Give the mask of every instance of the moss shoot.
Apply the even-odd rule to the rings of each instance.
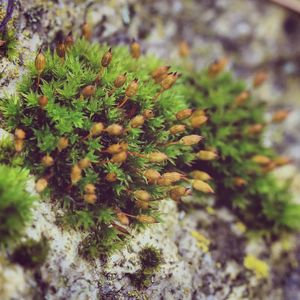
[[[35,199],[26,191],[26,184],[29,172],[18,168],[12,168],[4,165],[0,165],[0,220],[1,218],[0,227],[0,247],[5,247],[13,244],[18,241],[22,234],[26,225],[31,220],[31,211],[33,203]]]

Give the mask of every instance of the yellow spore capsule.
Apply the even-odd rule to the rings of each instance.
[[[242,92],[238,95],[236,96],[234,100],[234,104],[237,106],[242,106],[250,97],[250,93],[248,91],[244,91]]]
[[[81,92],[81,94],[84,98],[88,98],[94,95],[96,91],[96,87],[93,85],[89,85],[85,87],[84,87]]]
[[[178,202],[182,200],[180,199],[188,194],[188,189],[182,186],[177,186],[170,189],[169,194],[170,198],[173,200]]]
[[[177,124],[179,125],[173,125],[169,130],[170,133],[172,134],[176,134],[184,132],[186,130],[186,126],[181,124]]]
[[[67,148],[69,145],[69,140],[66,138],[65,137],[61,137],[58,141],[57,147],[59,151],[60,152]]]
[[[108,134],[114,136],[118,136],[122,134],[123,132],[123,127],[121,125],[117,124],[112,124],[108,126],[105,130]]]
[[[194,180],[192,184],[193,188],[198,191],[205,193],[214,193],[214,190],[212,189],[210,185],[205,182],[201,180]]]
[[[46,66],[46,59],[44,55],[41,51],[41,49],[40,49],[38,54],[37,55],[35,59],[35,65],[36,71],[39,73],[37,74],[41,74],[44,70]]]
[[[123,75],[121,75],[117,76],[117,77],[114,81],[114,86],[115,88],[119,88],[123,86],[125,84],[127,77],[125,72]]]
[[[84,201],[90,204],[95,204],[97,200],[97,196],[94,194],[85,194],[84,197]]]
[[[235,177],[234,180],[234,185],[238,187],[241,187],[246,185],[247,183],[248,182],[244,179],[240,177]]]
[[[111,159],[111,162],[116,163],[122,163],[126,161],[128,156],[127,152],[123,151],[119,153],[113,155]]]
[[[140,115],[138,115],[136,116],[130,120],[130,126],[133,128],[137,128],[143,126],[143,125],[145,121],[145,120],[144,116]]]
[[[136,200],[135,204],[136,204],[137,207],[145,210],[149,208],[150,204],[149,206],[149,202],[140,200]]]
[[[166,179],[171,181],[171,183],[173,183],[181,180],[183,176],[181,173],[177,172],[167,172],[162,174],[162,179]]]
[[[48,97],[44,95],[40,96],[38,99],[38,103],[40,107],[41,109],[42,107],[42,109],[46,107],[48,103]]]
[[[204,150],[200,150],[197,154],[197,157],[201,160],[205,160],[207,161],[216,159],[218,156],[215,152],[211,151]]]
[[[190,119],[190,123],[192,128],[198,128],[202,125],[206,123],[208,121],[208,117],[204,115],[200,115],[198,116],[192,116]]]
[[[176,73],[170,73],[166,76],[167,77],[163,79],[160,84],[163,90],[167,90],[171,88],[173,86],[177,79],[178,78],[178,74]]]
[[[262,155],[256,155],[252,157],[251,160],[256,163],[260,165],[267,165],[271,163],[271,159],[269,157]]]
[[[141,47],[139,43],[135,41],[133,41],[130,46],[130,52],[132,57],[136,59],[138,59],[141,55]]]
[[[222,57],[224,58],[221,58],[210,65],[208,71],[209,76],[214,77],[218,75],[219,74],[224,71],[224,70],[228,64],[228,58],[226,57]]]
[[[195,170],[191,172],[190,175],[193,179],[197,179],[199,180],[206,181],[211,180],[213,178],[207,173],[199,170]]]
[[[84,188],[85,193],[90,194],[95,194],[96,188],[94,184],[88,183],[90,184],[86,184]]]
[[[153,169],[147,169],[143,174],[146,178],[149,183],[156,183],[156,182],[161,176],[161,174],[157,171]]]
[[[117,174],[113,173],[108,173],[105,177],[105,179],[109,182],[113,182],[117,181]]]
[[[139,222],[147,224],[152,224],[157,223],[156,219],[154,217],[146,215],[139,215],[136,217]]]
[[[77,164],[73,166],[71,170],[71,181],[73,185],[79,182],[82,177],[82,170]]]
[[[87,40],[90,41],[92,36],[92,31],[91,26],[87,23],[85,22],[82,26],[81,28],[83,37]]]
[[[186,43],[188,42],[184,40],[180,42],[179,45],[179,54],[181,57],[185,57],[189,56],[190,52],[190,47],[188,43]]]
[[[191,116],[193,112],[192,109],[186,109],[182,110],[176,113],[176,119],[179,120],[183,120],[190,117]]]
[[[107,68],[111,62],[112,60],[112,48],[111,48],[102,56],[101,63],[102,67],[103,67]]]
[[[133,192],[133,195],[136,199],[144,201],[150,201],[152,197],[150,193],[144,190],[137,190]]]
[[[24,140],[26,138],[26,134],[24,130],[18,128],[15,130],[14,137],[15,135],[15,139]]]
[[[143,111],[143,114],[144,118],[148,120],[149,119],[151,119],[155,116],[153,111],[149,109],[147,109]]]
[[[186,146],[190,146],[198,144],[203,138],[202,136],[196,135],[187,135],[189,136],[185,136],[181,138],[179,142],[184,145]]]
[[[91,136],[98,136],[103,132],[104,128],[104,127],[103,123],[99,122],[98,123],[94,123],[92,127],[91,128],[90,132]]]
[[[258,87],[260,86],[267,80],[268,76],[267,72],[265,71],[260,71],[256,73],[253,80],[253,87],[257,88]]]
[[[275,112],[272,117],[272,122],[275,123],[279,123],[285,121],[289,114],[289,111],[285,110],[280,110],[276,112]]]
[[[42,157],[41,161],[44,166],[49,167],[53,165],[54,164],[54,160],[50,155],[46,155]]]
[[[116,214],[119,222],[123,225],[128,226],[130,222],[128,217],[123,213],[121,212],[119,212]]]
[[[15,151],[17,152],[21,152],[23,150],[24,144],[24,140],[20,139],[16,139],[14,142]]]
[[[256,124],[249,126],[246,131],[248,134],[253,135],[260,134],[262,131],[264,127],[264,125],[262,124]]]
[[[106,152],[110,154],[114,154],[124,151],[124,150],[121,144],[117,143],[119,144],[113,144],[108,147],[105,151]]]
[[[127,97],[131,97],[135,96],[138,90],[138,79],[136,79],[134,80],[130,83],[126,89],[125,94]]]
[[[152,152],[154,153],[149,153],[147,156],[150,162],[155,163],[159,163],[167,160],[168,158],[169,157],[165,154],[161,152]]]
[[[35,185],[35,190],[39,193],[43,192],[47,187],[48,186],[48,182],[45,178],[42,178],[38,179],[38,180]]]

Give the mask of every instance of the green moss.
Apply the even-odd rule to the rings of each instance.
[[[160,65],[159,61],[152,57],[141,57],[137,60],[131,57],[127,47],[115,47],[112,51],[112,59],[107,68],[103,67],[101,61],[103,57],[111,57],[106,45],[91,44],[85,40],[78,39],[62,58],[48,50],[45,54],[45,67],[42,71],[40,80],[34,63],[30,64],[28,74],[20,84],[16,95],[2,101],[1,110],[4,116],[5,128],[13,133],[17,129],[22,129],[26,135],[20,156],[24,158],[24,164],[42,181],[37,181],[37,190],[41,190],[48,184],[45,194],[50,193],[53,199],[57,199],[65,211],[65,216],[59,223],[89,232],[89,236],[80,252],[100,254],[114,248],[129,234],[130,228],[125,229],[124,212],[128,215],[130,225],[152,223],[159,221],[158,200],[165,199],[172,182],[165,184],[150,184],[144,175],[145,170],[153,169],[159,172],[176,171],[175,160],[182,155],[185,162],[189,163],[194,159],[193,148],[176,142],[185,134],[170,135],[169,130],[176,120],[175,114],[180,110],[186,108],[180,86],[165,89],[162,93],[161,86],[152,79],[150,73]],[[138,190],[148,193],[152,199],[144,207],[139,204],[135,195]],[[124,145],[115,152],[124,156],[122,161],[115,161],[115,155],[109,153],[109,147],[116,144]],[[115,78],[126,73],[126,83],[117,89],[114,85]],[[108,131],[108,126],[117,124],[121,130],[115,136]],[[93,133],[93,125],[101,123],[105,129],[97,135]],[[139,86],[124,102],[127,88],[135,85]],[[85,191],[87,184],[92,184],[95,191],[91,193]],[[42,106],[39,100],[41,96],[47,97],[46,105]],[[159,152],[162,158],[154,162],[153,156]],[[154,117],[144,116],[148,109],[154,113]],[[81,167],[82,159],[87,159],[88,167]],[[133,123],[136,116],[143,122],[137,125]],[[45,157],[53,161],[48,165],[42,162]],[[179,76],[173,73],[168,75],[175,80]],[[107,180],[107,175],[113,175],[114,180]],[[19,142],[17,136],[15,142]]]
[[[2,164],[11,166],[16,167],[22,165],[23,161],[22,157],[17,155],[16,155],[14,147],[13,140],[10,136],[7,136],[0,139],[0,164]]]
[[[24,230],[25,226],[31,219],[31,210],[35,198],[28,194],[25,189],[28,178],[28,172],[19,168],[11,168],[0,164],[0,220],[1,218],[0,227],[0,246],[5,247],[18,241]]]
[[[139,288],[146,288],[150,286],[151,284],[151,279],[154,274],[158,271],[159,271],[160,267],[163,262],[162,252],[155,247],[153,246],[146,246],[139,252],[139,256],[141,267],[137,272],[129,276],[135,286]]]
[[[208,150],[217,153],[217,158],[209,161],[199,159],[193,165],[192,169],[186,170],[188,172],[193,169],[204,171],[211,175],[215,189],[217,201],[217,205],[225,206],[233,210],[249,228],[268,231],[288,228],[297,229],[300,225],[300,206],[292,204],[287,182],[279,182],[270,171],[276,166],[277,153],[264,145],[264,130],[253,133],[248,132],[251,126],[258,124],[264,128],[268,125],[265,120],[266,104],[251,98],[251,90],[248,99],[237,105],[237,97],[247,89],[246,84],[235,78],[228,72],[222,72],[215,76],[209,75],[209,71],[205,70],[199,73],[187,76],[183,79],[187,88],[185,93],[187,101],[196,109],[201,109],[208,118],[207,122],[197,128],[192,129],[191,133],[202,134],[205,138],[205,144],[198,145],[198,150]],[[266,157],[271,161],[262,167],[252,159],[258,155]],[[242,180],[238,185],[237,179]]]
[[[15,249],[11,257],[11,260],[15,263],[17,263],[21,265],[25,268],[37,268],[44,264],[46,260],[49,250],[49,244],[47,239],[43,236],[39,241],[36,241],[31,239],[20,245]]]

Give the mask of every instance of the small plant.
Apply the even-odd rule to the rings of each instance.
[[[110,48],[104,45],[92,44],[85,38],[74,41],[71,32],[65,39],[59,42],[54,52],[39,50],[34,63],[29,66],[29,72],[20,85],[16,95],[3,100],[1,110],[4,116],[4,127],[14,134],[15,153],[24,158],[24,164],[37,176],[36,189],[40,193],[50,191],[53,199],[57,199],[65,209],[65,216],[60,220],[63,224],[89,231],[90,235],[81,243],[80,252],[87,257],[106,253],[116,248],[129,233],[131,224],[152,224],[159,221],[158,202],[170,195],[184,195],[188,189],[175,187],[175,183],[187,179],[177,169],[174,162],[180,157],[180,162],[189,163],[196,157],[192,147],[200,142],[202,137],[195,135],[187,136],[184,128],[177,128],[173,126],[179,117],[183,119],[189,111],[181,93],[182,87],[174,85],[180,75],[170,71],[170,67],[160,66],[156,58],[140,56],[140,47],[136,41],[130,45],[130,51],[125,47]]]
[[[41,266],[45,261],[47,257],[49,250],[49,244],[47,239],[43,236],[39,241],[36,241],[31,239],[19,245],[14,251],[10,258],[12,262],[17,263],[21,265],[26,268],[37,268]]]
[[[217,204],[229,207],[251,228],[269,230],[267,229],[290,228],[294,229],[300,227],[300,206],[291,203],[287,183],[278,182],[271,172],[275,168],[289,163],[290,159],[278,156],[274,151],[265,146],[263,133],[268,124],[265,120],[265,104],[251,100],[252,91],[248,90],[244,82],[234,79],[229,72],[222,72],[227,63],[226,59],[222,59],[200,73],[186,76],[183,80],[187,88],[184,93],[188,102],[193,106],[193,112],[188,121],[194,129],[189,134],[202,134],[205,138],[205,144],[198,144],[197,159],[189,170],[182,166],[191,176],[204,182],[212,178],[215,188]],[[274,113],[271,123],[281,123],[288,115],[288,111],[282,110]],[[266,78],[266,73],[260,71],[253,80],[253,89],[262,84]]]
[[[146,288],[150,286],[151,284],[151,277],[159,270],[161,265],[163,262],[161,251],[156,248],[152,246],[146,246],[139,252],[139,256],[141,267],[137,272],[131,275],[131,279],[134,284],[139,288]]]
[[[0,227],[0,246],[5,247],[18,241],[23,232],[25,225],[30,221],[31,215],[31,211],[34,200],[34,198],[26,192],[26,182],[28,179],[28,172],[19,168],[12,168],[4,165],[0,165],[0,220],[1,218]]]

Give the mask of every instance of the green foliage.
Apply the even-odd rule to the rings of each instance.
[[[4,247],[13,243],[17,242],[20,237],[21,236],[25,226],[31,218],[31,210],[34,200],[34,198],[27,193],[25,189],[28,178],[28,172],[19,168],[11,168],[0,164],[0,220],[1,218],[0,227],[0,246]]]
[[[47,239],[43,236],[39,241],[36,241],[31,239],[20,245],[15,249],[11,257],[11,261],[12,261],[21,265],[26,268],[37,268],[41,266],[46,260],[49,250],[49,244]]]
[[[146,288],[150,286],[151,284],[151,277],[159,270],[162,263],[163,263],[163,259],[161,251],[156,248],[153,246],[146,246],[139,252],[139,256],[141,267],[136,273],[130,275],[131,280],[136,287],[141,288]]]
[[[0,139],[0,164],[2,164],[12,166],[14,167],[19,166],[23,163],[23,160],[21,156],[16,155],[14,147],[12,138],[10,136],[6,136]]]
[[[180,86],[166,89],[162,92],[159,84],[155,83],[150,74],[161,63],[152,57],[141,57],[137,60],[131,57],[126,47],[117,47],[112,50],[112,60],[108,67],[101,66],[101,58],[110,54],[106,45],[91,44],[85,40],[77,40],[63,58],[48,50],[45,54],[45,68],[39,77],[35,64],[31,63],[28,67],[28,74],[19,85],[17,94],[2,100],[1,111],[4,116],[5,128],[12,133],[17,129],[22,129],[26,136],[25,141],[16,139],[14,143],[21,142],[23,150],[18,156],[24,157],[24,163],[38,178],[43,180],[43,185],[37,182],[37,190],[44,190],[46,181],[53,199],[57,199],[66,212],[61,222],[89,233],[88,238],[82,243],[80,251],[86,257],[102,254],[118,247],[130,230],[124,228],[124,218],[129,214],[130,224],[155,222],[157,213],[158,200],[165,199],[171,183],[166,185],[150,184],[143,174],[148,168],[163,172],[177,170],[173,162],[181,156],[190,163],[194,157],[190,146],[174,144],[182,135],[171,135],[168,130],[176,120],[175,113],[186,107]],[[98,135],[93,134],[93,126],[100,121],[106,129],[109,125],[116,124],[122,126],[119,134],[113,135],[105,129]],[[138,189],[151,194],[151,200],[145,208],[138,205],[134,193]],[[108,152],[109,146],[117,144],[125,146],[116,152],[125,154],[125,158],[120,162],[113,161],[114,156]],[[151,155],[158,152],[165,153],[169,158],[156,162],[151,162]],[[138,88],[136,92],[125,98],[127,88],[134,84],[134,79],[138,79]],[[117,77],[126,73],[126,83],[121,87],[115,87],[114,82]],[[136,116],[142,117],[144,124],[133,126],[133,121]],[[50,165],[41,162],[45,156],[50,156],[54,163]],[[95,192],[90,193],[86,192],[86,184],[93,184]],[[81,159],[87,159],[91,164],[87,167],[80,167]],[[47,104],[42,107],[39,100],[41,96],[47,97]],[[154,112],[154,117],[144,117],[146,109]],[[60,149],[59,145],[62,138],[67,140],[67,146]],[[88,96],[85,92],[86,88],[95,89]],[[107,180],[107,175],[112,175],[115,180]],[[152,217],[147,219],[144,215]]]
[[[202,109],[208,118],[207,122],[198,128],[193,129],[192,133],[200,134],[205,137],[205,144],[198,145],[198,150],[209,150],[217,153],[217,159],[211,161],[197,160],[193,165],[192,169],[205,171],[213,177],[217,201],[217,205],[224,205],[232,209],[251,228],[263,229],[292,228],[299,228],[299,206],[291,203],[287,185],[279,182],[270,171],[275,167],[276,153],[264,145],[263,130],[255,133],[250,133],[249,128],[254,125],[258,124],[263,126],[267,125],[264,118],[265,110],[265,105],[258,101],[251,100],[251,96],[242,103],[238,104],[237,99],[246,89],[245,83],[233,78],[230,73],[222,72],[216,76],[210,76],[209,71],[205,70],[191,77],[187,76],[183,79],[187,88],[185,92],[187,99],[195,109]],[[252,159],[257,155],[268,157],[271,162],[262,166]],[[237,180],[243,180],[238,185]]]

